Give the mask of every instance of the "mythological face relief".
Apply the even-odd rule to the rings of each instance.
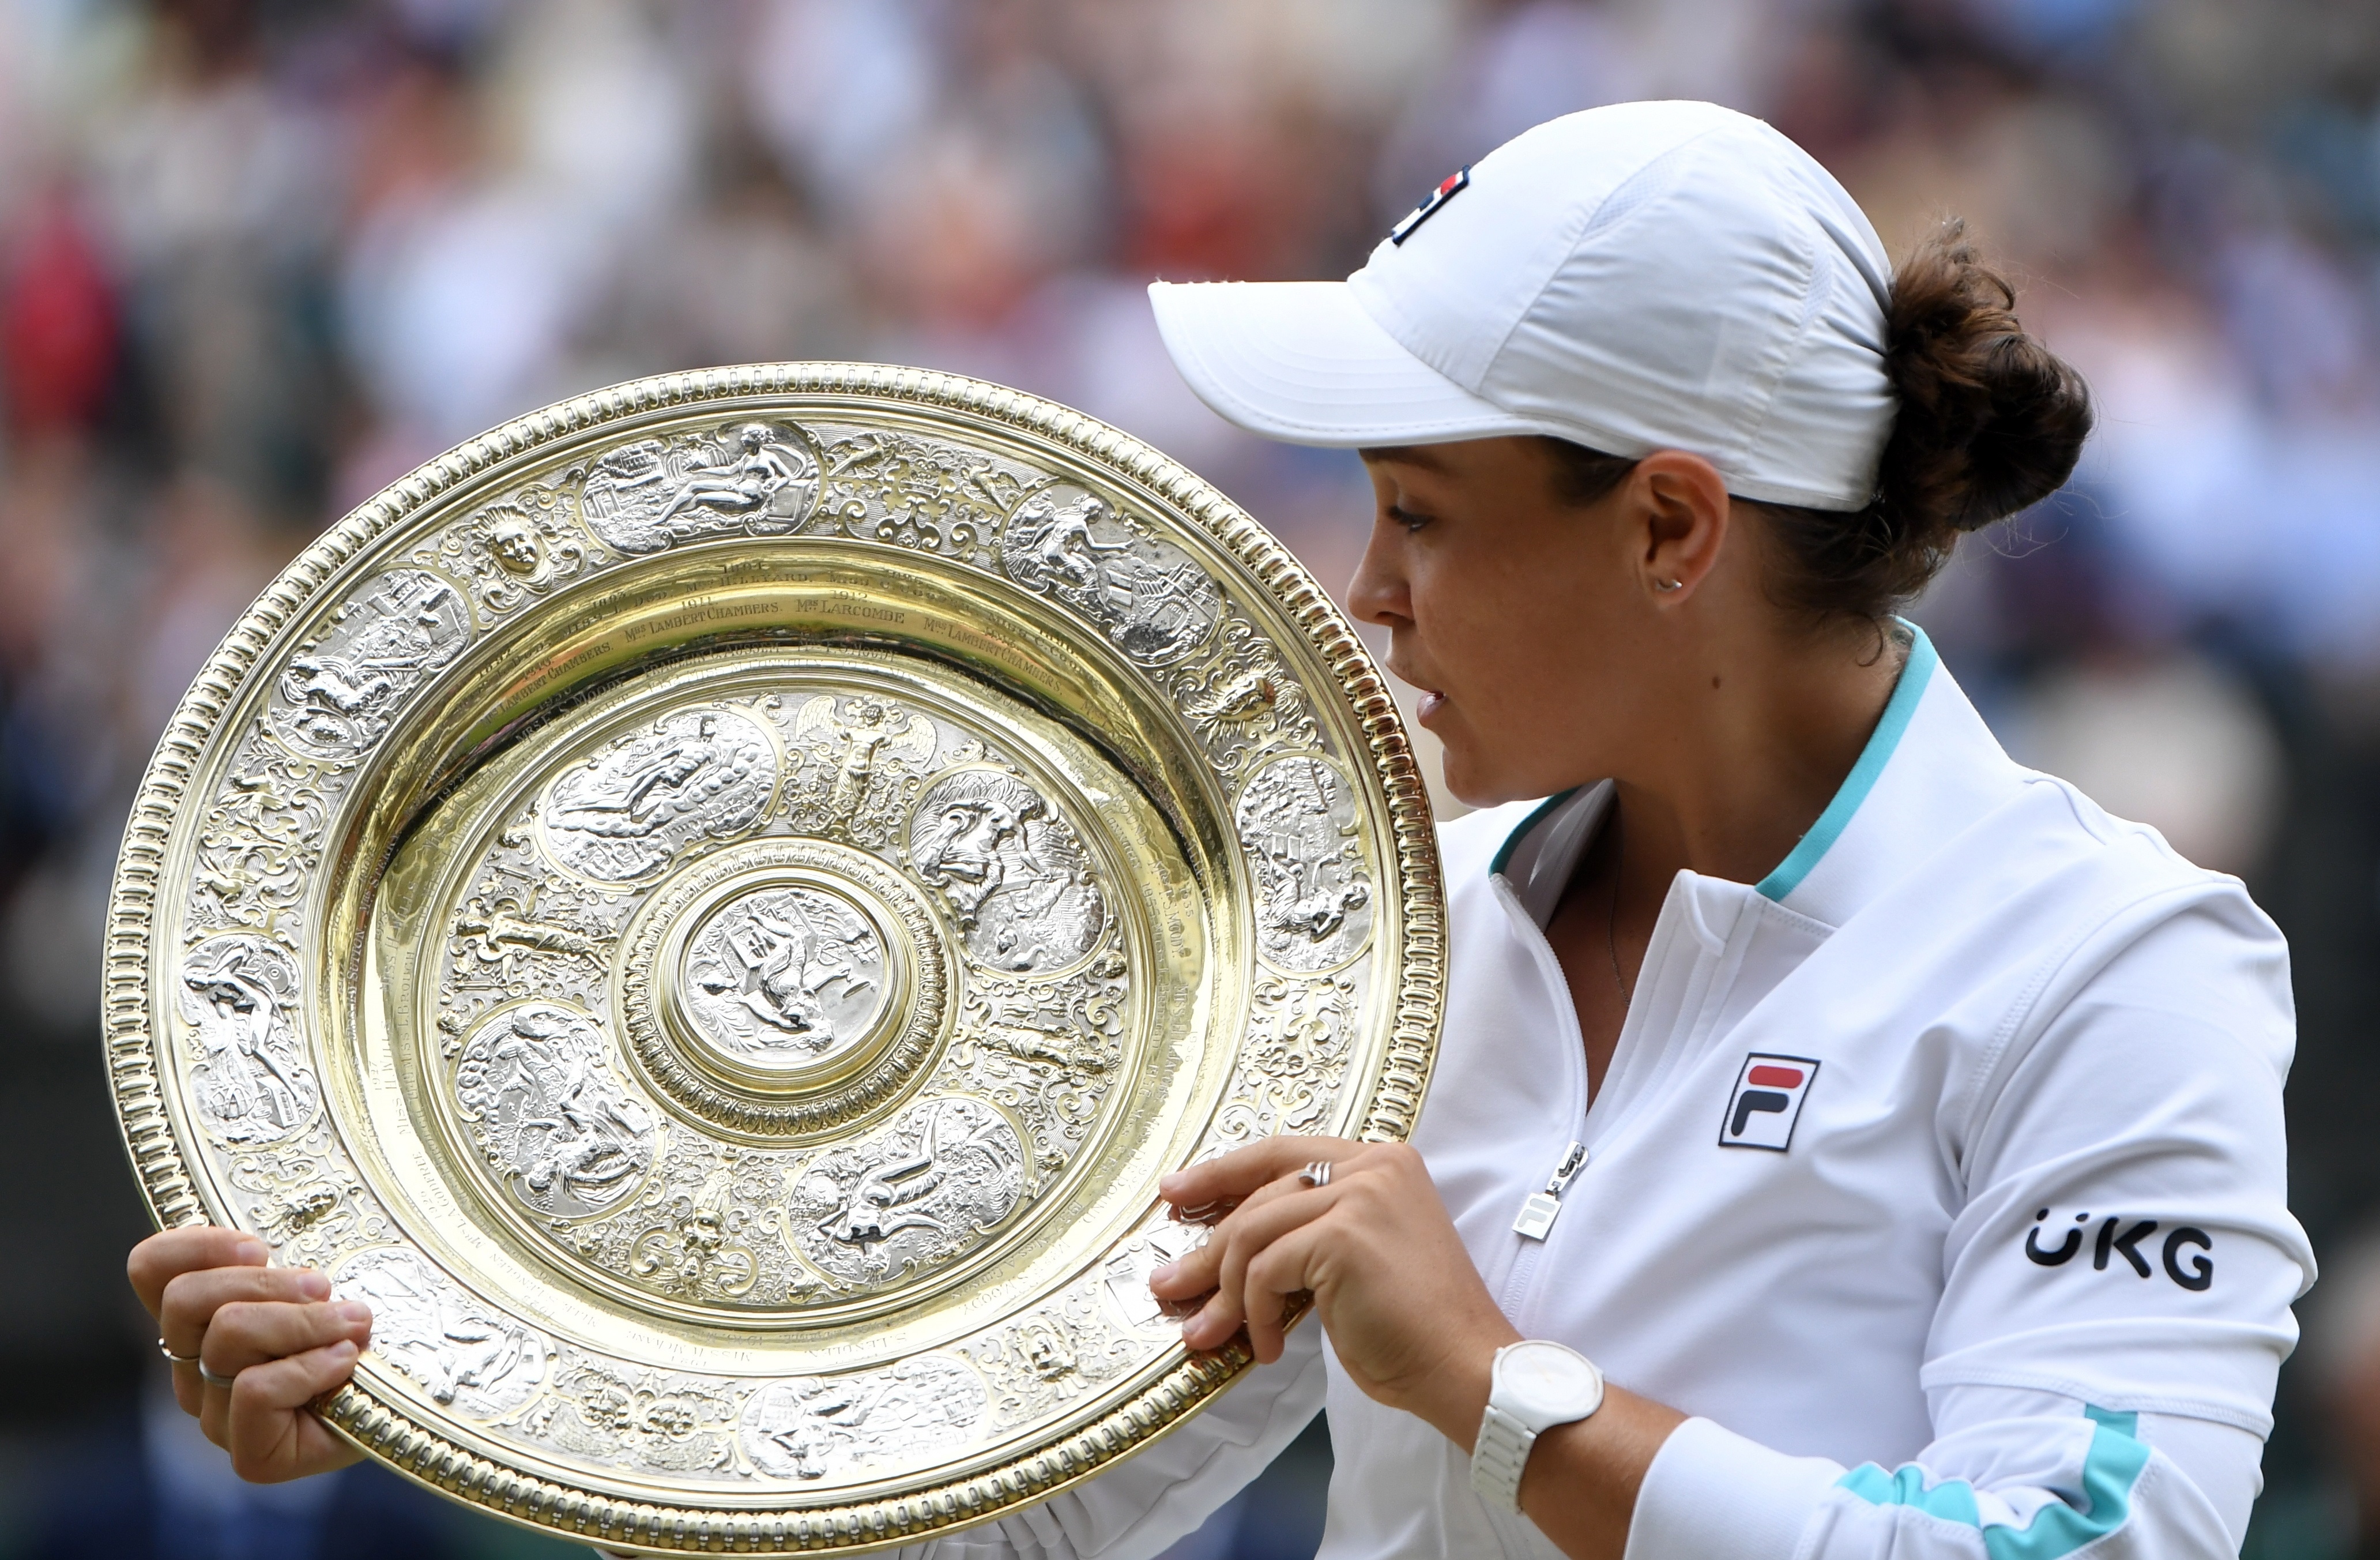
[[[542,563],[542,548],[538,533],[524,513],[516,508],[501,508],[492,513],[487,544],[490,554],[501,568],[513,575],[523,577],[535,575]]]
[[[774,791],[778,768],[773,747],[752,717],[728,709],[696,709],[667,715],[644,731],[617,738],[552,783],[542,810],[544,833],[555,860],[571,871],[599,882],[626,884],[659,873],[679,851],[699,840],[730,838],[758,823]]]
[[[969,769],[951,774],[925,790],[908,831],[911,868],[922,881],[941,893],[956,919],[969,954],[997,970],[1023,972],[1060,969],[1089,953],[1106,924],[1106,910],[1072,826],[1025,780],[999,770]]]
[[[820,889],[794,886],[748,892],[715,908],[686,944],[680,989],[698,1033],[720,1051],[749,1066],[778,1069],[825,1061],[855,1046],[871,1032],[887,998],[884,946],[879,931],[849,902]]]

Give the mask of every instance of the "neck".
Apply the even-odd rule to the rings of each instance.
[[[1746,884],[1757,883],[1778,866],[1821,815],[1858,761],[1890,697],[1906,654],[1897,640],[1876,656],[1873,640],[1852,648],[1830,639],[1815,645],[1728,658],[1732,665],[1698,669],[1669,702],[1676,713],[1655,725],[1655,738],[1625,773],[1615,776],[1624,900],[1656,907],[1680,869]]]

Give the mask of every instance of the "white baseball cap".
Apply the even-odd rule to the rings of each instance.
[[[1791,140],[1761,121],[1706,103],[1654,101],[1566,115],[1529,129],[1439,187],[1345,282],[1152,284],[1151,299],[1168,352],[1193,389],[1226,420],[1282,441],[1330,446],[1387,446],[1521,433],[1549,434],[1623,457],[1675,447],[1706,457],[1741,498],[1851,511],[1869,504],[1898,404],[1884,361],[1891,265],[1870,223],[1837,180]]]

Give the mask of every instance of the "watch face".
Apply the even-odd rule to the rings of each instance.
[[[1533,1341],[1512,1347],[1498,1366],[1496,1384],[1500,1406],[1537,1429],[1584,1417],[1599,1405],[1602,1390],[1600,1375],[1589,1362],[1562,1346]]]

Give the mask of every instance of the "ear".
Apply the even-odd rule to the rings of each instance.
[[[1731,501],[1721,476],[1706,457],[1681,451],[1661,449],[1642,458],[1627,479],[1627,505],[1639,586],[1657,602],[1667,605],[1691,597],[1718,561],[1730,529]]]

